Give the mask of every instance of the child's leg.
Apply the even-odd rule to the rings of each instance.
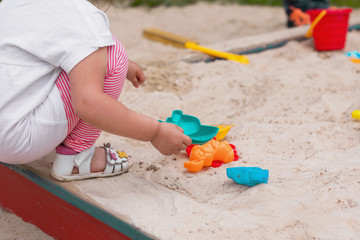
[[[66,116],[58,89],[55,86],[49,93],[47,97],[38,107],[28,114],[20,121],[10,129],[8,130],[6,135],[2,138],[0,150],[0,161],[3,162],[13,164],[22,164],[31,162],[40,158],[51,152],[57,146],[61,143],[66,136],[68,122]]]
[[[66,115],[68,119],[68,133],[63,143],[63,145],[77,152],[81,152],[93,146],[102,131],[88,124],[81,119],[79,117],[75,112],[72,106],[70,92],[70,84],[69,79],[66,73],[63,70],[57,79],[56,84],[60,91],[64,103]],[[128,65],[128,59],[125,50],[115,37],[114,39],[116,43],[114,46],[108,47],[108,67],[106,76],[104,80],[104,93],[116,99],[118,99],[123,87],[126,78]],[[94,156],[96,159],[97,152],[104,152],[104,149],[97,149]],[[105,165],[105,157],[102,161],[104,167]]]

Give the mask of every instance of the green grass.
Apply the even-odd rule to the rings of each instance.
[[[117,0],[117,1],[132,7],[141,6],[154,7],[162,5],[165,6],[183,6],[191,4],[202,1],[205,2],[216,2],[223,3],[250,4],[276,6],[282,6],[282,0]],[[330,6],[344,6],[356,8],[360,8],[360,0],[330,0]]]

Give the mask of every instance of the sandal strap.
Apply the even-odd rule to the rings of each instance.
[[[128,161],[128,157],[125,152],[123,152],[117,151],[111,148],[107,147],[104,146],[103,148],[105,149],[106,153],[107,164],[105,169],[103,173],[105,174],[109,174],[119,172],[121,172],[128,169],[129,167]]]
[[[75,157],[74,162],[75,166],[78,167],[79,171],[79,175],[87,175],[91,174],[91,169],[90,169],[92,157],[93,157],[95,151],[95,147],[94,145],[91,147],[81,152]]]

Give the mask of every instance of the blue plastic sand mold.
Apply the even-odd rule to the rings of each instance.
[[[356,51],[351,51],[344,54],[346,55],[346,56],[357,59],[360,59],[360,53]]]
[[[167,118],[166,122],[175,124],[179,126],[184,129],[184,134],[188,136],[192,139],[192,144],[203,144],[209,141],[215,137],[219,130],[219,128],[214,126],[202,125],[201,124],[199,119],[195,117],[190,115],[186,115],[180,110],[175,110],[172,112],[172,116]]]
[[[233,180],[237,183],[242,185],[246,185],[251,187],[261,183],[266,183],[268,182],[269,172],[268,170],[259,168],[260,167],[234,167],[232,168],[228,168],[226,169],[227,175],[227,177]]]

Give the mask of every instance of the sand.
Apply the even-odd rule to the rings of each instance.
[[[351,112],[360,107],[360,65],[353,63],[342,53],[360,49],[360,32],[348,32],[346,48],[341,51],[315,52],[312,39],[288,42],[284,47],[248,55],[251,64],[244,65],[231,61],[220,60],[211,62],[188,63],[182,60],[194,55],[191,50],[179,49],[143,38],[141,33],[144,28],[155,27],[197,40],[202,44],[210,46],[232,40],[285,29],[285,16],[283,8],[238,6],[202,3],[182,8],[131,9],[111,8],[107,11],[113,33],[124,43],[130,58],[142,66],[147,77],[146,83],[139,89],[134,89],[130,83],[126,85],[119,100],[130,108],[163,121],[176,109],[180,109],[186,114],[197,116],[204,125],[234,124],[226,139],[236,147],[242,158],[217,168],[206,168],[196,173],[190,173],[182,166],[188,158],[185,153],[175,156],[164,157],[149,144],[103,133],[97,143],[109,142],[117,149],[125,150],[136,164],[129,174],[112,178],[83,181],[75,184],[79,191],[86,192],[93,201],[110,206],[108,210],[126,216],[129,222],[135,224],[144,231],[160,239],[360,239],[360,198],[360,183],[359,179],[360,163],[360,122],[351,120]],[[226,177],[226,168],[239,166],[268,168],[270,174],[268,183],[250,187],[237,184]],[[33,226],[16,219],[10,222],[18,226],[16,230],[4,227],[5,236],[19,236],[28,232],[30,227],[34,235],[24,235],[28,239],[52,239],[34,230]],[[161,193],[160,199],[172,199],[172,204],[149,208],[146,203],[152,201],[150,194]],[[136,183],[150,186],[148,191],[136,191],[134,182],[127,184],[131,179],[137,179]],[[6,225],[14,216],[0,211],[1,226]],[[143,199],[143,205],[132,208],[132,197]],[[360,11],[351,14],[352,20],[360,17]],[[165,212],[171,214],[157,218],[152,217]],[[124,210],[123,204],[129,206]]]

